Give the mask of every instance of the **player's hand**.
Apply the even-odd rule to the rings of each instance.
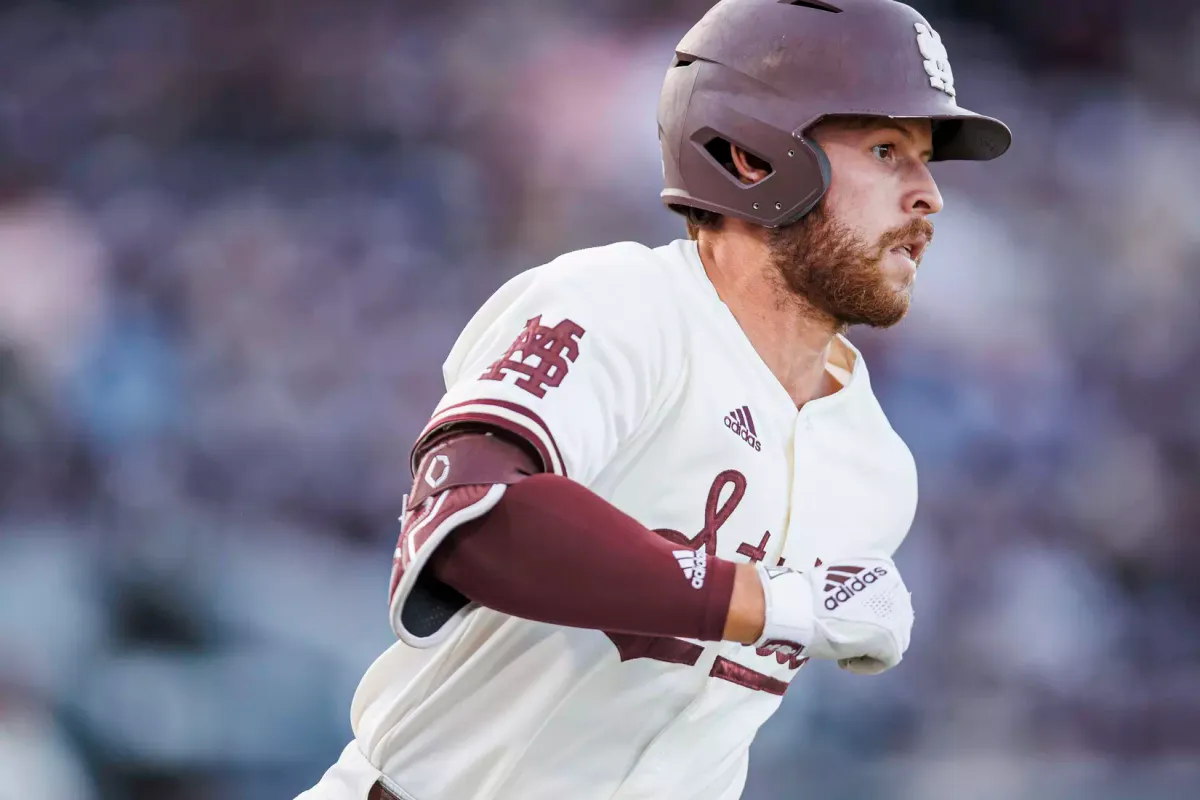
[[[763,632],[754,646],[787,654],[837,661],[842,668],[860,674],[874,674],[896,666],[909,645],[913,616],[910,594],[893,562],[887,557],[863,557],[841,560],[834,564],[819,566],[803,571],[757,565],[765,599],[765,621]]]

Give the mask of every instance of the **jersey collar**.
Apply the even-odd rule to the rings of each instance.
[[[719,308],[719,312],[737,331],[737,339],[752,357],[751,361],[783,398],[790,407],[795,407],[785,389],[758,354],[732,313],[721,299],[703,267],[696,242],[689,240],[677,240],[667,247],[675,250],[686,265],[688,274],[692,281],[710,301]],[[852,362],[849,377],[840,390],[829,396],[812,400],[805,404],[804,411],[816,411],[836,408],[846,402],[870,382],[862,353],[843,335],[837,333],[837,341]]]

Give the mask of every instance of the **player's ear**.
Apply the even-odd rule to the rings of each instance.
[[[772,169],[769,163],[743,150],[735,145],[730,145],[730,153],[733,167],[740,180],[747,185],[756,184],[771,174]]]

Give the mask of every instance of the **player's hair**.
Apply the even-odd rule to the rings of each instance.
[[[697,241],[700,230],[715,231],[722,227],[723,215],[710,211],[691,207],[687,207],[685,213],[685,223],[688,239]]]

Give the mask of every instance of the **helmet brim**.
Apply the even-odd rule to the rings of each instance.
[[[834,117],[876,118],[898,120],[930,120],[933,124],[932,161],[989,161],[1002,155],[1011,147],[1012,135],[1006,124],[995,118],[985,116],[960,107],[938,103],[941,108],[896,110],[884,109],[867,111],[860,107],[828,113],[802,126],[795,135],[803,136],[821,121]]]
[[[932,161],[964,160],[973,161],[989,161],[1002,155],[1011,147],[1012,137],[1010,129],[1001,121],[960,108],[958,112],[926,117],[934,123]]]

